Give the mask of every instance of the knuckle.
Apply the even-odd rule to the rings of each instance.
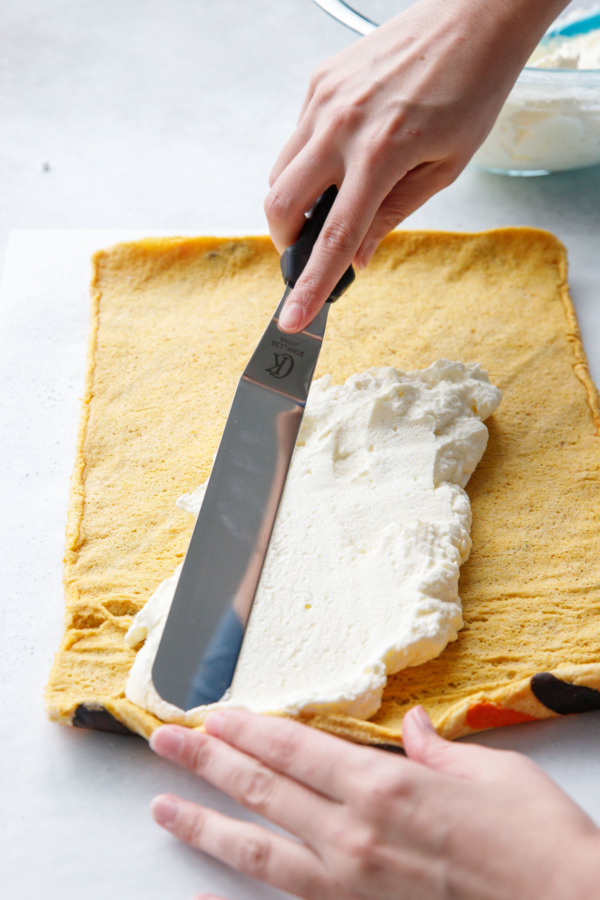
[[[400,196],[391,198],[386,204],[385,208],[382,213],[382,223],[390,230],[409,216],[412,210],[406,198]]]
[[[377,225],[381,227],[381,232],[380,240],[392,231],[409,217],[413,211],[407,205],[405,207],[381,216],[381,217]]]
[[[239,796],[242,803],[247,806],[253,808],[258,809],[266,807],[272,795],[275,782],[275,777],[273,772],[269,769],[263,766],[258,766],[251,773],[246,773],[240,786]]]
[[[285,193],[281,190],[273,187],[268,194],[264,202],[264,211],[269,221],[284,221],[289,217],[291,201],[289,195]]]
[[[244,839],[240,844],[237,850],[237,859],[236,868],[242,872],[260,880],[266,875],[270,857],[270,843],[268,838],[256,835],[252,835]]]
[[[330,74],[331,70],[331,62],[328,60],[323,60],[313,70],[310,80],[311,85],[316,86]]]
[[[351,804],[362,822],[367,823],[374,828],[385,825],[391,813],[401,808],[405,812],[412,804],[415,787],[408,775],[403,771],[398,771],[398,767],[386,767],[383,771],[379,760],[369,763],[361,775],[359,784],[352,797]]]
[[[196,848],[201,849],[203,844],[204,829],[205,823],[205,816],[201,810],[195,810],[190,816],[186,816],[178,830],[178,836],[185,842]]]
[[[289,733],[283,733],[271,737],[268,742],[266,749],[267,761],[271,764],[278,768],[286,765],[294,759],[296,754],[297,744],[295,737]]]
[[[308,97],[314,97],[324,76],[324,70],[322,65],[315,67],[312,73],[309,80],[308,91]]]
[[[373,123],[365,132],[362,141],[364,148],[364,156],[371,161],[371,167],[375,164],[381,165],[384,161],[391,165],[397,166],[401,164],[403,169],[408,170],[414,167],[422,157],[425,149],[429,145],[427,129],[423,124],[414,121],[414,113],[405,105],[401,105],[384,123]]]
[[[378,845],[378,840],[373,830],[369,828],[363,828],[351,837],[348,847],[348,851],[352,858],[363,866],[371,864],[375,858]]]
[[[327,114],[329,122],[329,116],[335,115],[335,111],[330,108],[335,105],[337,89],[330,79],[325,76],[317,85],[312,95],[310,103],[312,112],[318,114],[322,112]]]
[[[356,131],[360,124],[363,114],[358,104],[346,104],[348,105],[338,106],[329,112],[328,119],[328,124],[332,131],[346,130],[347,131]]]
[[[371,175],[382,167],[388,165],[392,155],[386,142],[373,137],[369,137],[363,141],[360,149],[365,176]]]
[[[323,227],[320,238],[323,248],[329,253],[351,255],[353,250],[355,249],[356,239],[353,229],[346,223],[334,220],[332,221],[326,221]]]
[[[337,852],[337,862],[340,875],[349,882],[353,882],[356,877],[367,873],[376,867],[379,854],[380,843],[377,830],[362,823],[339,829],[334,835],[333,844]]]
[[[309,81],[309,96],[322,95],[331,96],[333,86],[329,85],[330,77],[335,70],[332,70],[330,61],[326,60],[316,66],[311,75]]]
[[[372,786],[364,785],[354,799],[353,806],[365,821],[375,821],[384,816],[392,798],[391,788],[375,782]]]
[[[401,798],[405,799],[409,798],[413,795],[415,788],[414,782],[405,771],[396,771],[389,775],[384,789],[380,779],[379,788],[380,793],[384,790],[386,796],[396,799]]]
[[[300,303],[307,308],[321,295],[323,286],[320,274],[311,272],[305,269],[301,277],[296,284],[296,295]]]
[[[405,144],[407,137],[421,137],[422,131],[420,127],[416,122],[414,109],[410,101],[399,99],[394,108],[383,123],[378,124],[377,138],[380,143],[394,148]]]
[[[443,187],[447,187],[455,181],[464,169],[466,164],[461,160],[457,160],[455,161],[448,161],[444,169],[442,176],[442,181]]]
[[[199,735],[196,740],[191,744],[188,751],[190,768],[195,772],[200,774],[206,770],[211,754],[210,746],[209,742]]]

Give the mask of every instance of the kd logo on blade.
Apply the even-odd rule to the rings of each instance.
[[[294,367],[294,360],[289,354],[284,354],[274,353],[275,364],[265,370],[274,377],[279,379],[287,377],[292,371]]]

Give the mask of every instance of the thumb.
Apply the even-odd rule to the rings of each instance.
[[[409,758],[436,771],[475,781],[491,781],[497,772],[502,752],[479,746],[452,742],[441,737],[437,734],[424,708],[417,705],[405,715],[402,725],[402,735],[405,752]]]

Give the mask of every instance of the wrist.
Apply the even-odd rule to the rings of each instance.
[[[484,0],[483,6],[487,15],[495,19],[500,33],[504,33],[511,42],[521,66],[525,65],[533,50],[537,45],[550,25],[568,5],[568,0],[545,0],[541,4],[539,0]]]

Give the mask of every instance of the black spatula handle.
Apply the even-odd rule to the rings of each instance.
[[[281,257],[281,271],[286,284],[293,287],[303,271],[310,257],[313,248],[337,195],[337,187],[333,184],[319,197],[306,220],[303,226],[298,239],[294,244],[288,246]],[[342,276],[328,298],[328,302],[333,302],[339,298],[356,277],[351,265]]]

